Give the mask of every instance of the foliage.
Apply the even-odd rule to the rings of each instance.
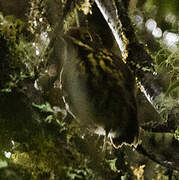
[[[42,1],[38,0],[30,0],[30,2],[29,2],[31,7],[28,14],[28,24],[29,24],[28,28],[30,32],[37,35],[38,37],[41,33],[42,32],[47,32],[51,31],[51,28],[46,17],[47,17],[47,13],[46,8],[47,0]]]
[[[45,10],[44,3],[40,3],[38,0],[35,4],[35,1],[31,1],[32,8],[29,14],[29,21],[30,22],[26,23],[18,19],[13,16],[5,16],[5,18],[1,12],[0,15],[0,43],[4,45],[0,47],[1,57],[1,64],[0,68],[1,72],[1,82],[0,84],[1,88],[1,92],[11,92],[14,87],[17,87],[19,82],[25,79],[30,78],[34,78],[36,73],[45,68],[47,60],[46,53],[46,49],[48,45],[49,41],[48,34],[47,34],[50,30],[50,26],[47,21],[44,17]]]
[[[7,162],[5,161],[0,160],[0,169],[8,166]]]
[[[10,179],[30,179],[35,180],[46,179],[53,180],[64,179],[75,180],[84,179],[88,180],[95,179],[99,180],[118,179],[143,179],[147,172],[147,167],[159,167],[159,165],[154,165],[142,156],[140,158],[138,153],[133,151],[131,147],[126,147],[116,150],[112,148],[110,142],[106,141],[106,149],[102,152],[104,139],[93,134],[80,125],[77,120],[70,116],[60,103],[60,89],[53,87],[53,83],[56,79],[47,75],[47,79],[52,82],[49,87],[48,82],[44,82],[47,88],[35,90],[34,83],[47,69],[47,65],[55,59],[59,60],[57,54],[49,55],[48,47],[49,43],[49,35],[52,29],[47,19],[47,8],[46,3],[52,1],[30,0],[30,9],[28,13],[28,23],[24,22],[12,16],[4,16],[0,13],[0,72],[1,70],[0,81],[1,94],[0,111],[0,179],[7,179],[9,173],[13,174]],[[165,72],[169,75],[170,83],[166,86],[168,90],[166,94],[178,99],[178,52],[172,53],[165,49],[161,49],[155,57],[155,64],[158,71]],[[80,1],[78,9],[83,11],[86,14],[91,12],[91,3],[87,0]],[[159,168],[158,179],[167,178]],[[11,152],[11,158],[5,157],[5,152]],[[178,140],[178,128],[173,136]],[[68,1],[63,0],[64,5]],[[58,91],[58,95],[52,92]],[[53,103],[51,99],[56,99]]]
[[[172,84],[171,84],[166,93],[166,96],[168,96],[171,92],[172,91],[179,87],[179,80],[176,81]]]
[[[162,48],[157,54],[155,57],[155,66],[158,72],[162,74],[165,73],[165,77],[167,77],[169,82],[168,87],[166,92],[166,96],[170,95],[175,99],[179,98],[179,93],[178,89],[179,85],[178,81],[179,81],[178,75],[179,73],[179,52],[178,50],[174,52],[170,52],[167,48]]]
[[[47,113],[47,115],[44,120],[46,122],[51,123],[53,120],[57,122],[61,127],[62,128],[64,128],[65,124],[65,122],[60,120],[61,119],[63,119],[64,120],[67,114],[66,110],[60,109],[59,107],[55,106],[52,108],[51,109],[51,105],[47,102],[44,104],[39,105],[32,103],[32,107],[33,106],[37,108],[42,112],[44,112],[44,114]],[[60,114],[61,116],[58,115]]]
[[[98,157],[99,153],[100,155],[102,153],[96,152],[94,148],[92,153],[86,148],[89,148],[88,143],[84,140],[78,137],[78,135],[73,134],[73,136],[69,137],[70,132],[64,133],[65,132],[56,134],[53,127],[49,124],[44,130],[40,130],[40,132],[33,135],[29,142],[24,144],[15,143],[14,151],[11,157],[13,162],[17,165],[19,165],[26,169],[31,175],[33,179],[51,179],[49,180],[58,179],[71,179],[69,180],[78,179],[93,179],[97,178],[102,179],[109,179],[106,178],[102,169],[107,168],[107,163]],[[92,156],[97,156],[97,158],[95,163]],[[109,170],[110,175],[113,176],[115,175]],[[67,129],[67,131],[72,131],[72,129]],[[58,138],[56,137],[58,134]]]
[[[174,138],[175,136],[175,140],[176,138],[179,142],[179,126],[175,131]]]
[[[33,78],[35,74],[35,71],[39,64],[39,61],[35,53],[35,47],[34,47],[32,42],[28,42],[26,39],[26,32],[25,25],[21,20],[17,19],[16,19],[12,16],[8,16],[4,17],[1,13],[0,28],[0,41],[5,45],[1,47],[0,51],[5,51],[5,53],[1,55],[1,64],[0,68],[2,73],[1,74],[1,92],[9,92],[13,89],[11,88],[17,87],[17,84],[24,79],[28,77]]]

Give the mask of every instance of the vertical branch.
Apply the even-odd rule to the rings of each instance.
[[[108,24],[114,36],[121,51],[121,52],[124,62],[127,57],[126,47],[127,45],[127,40],[123,34],[121,21],[119,19],[117,12],[117,8],[116,8],[114,0],[95,0],[96,3],[101,12]]]

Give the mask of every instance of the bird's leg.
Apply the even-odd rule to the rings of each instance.
[[[106,130],[105,128],[105,132],[103,146],[102,151],[104,152],[106,149],[107,138],[108,138],[110,130],[108,127]]]
[[[112,138],[110,134],[109,133],[109,138],[112,145],[115,149],[118,149],[122,147],[123,143],[120,145],[116,146],[114,143]]]

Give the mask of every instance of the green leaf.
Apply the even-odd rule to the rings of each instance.
[[[167,91],[165,96],[168,96],[171,92],[172,91],[178,87],[179,87],[179,80],[175,81],[172,85],[170,85]]]
[[[2,13],[0,11],[0,22],[2,22],[4,18]]]
[[[53,115],[50,115],[45,118],[45,122],[51,123],[53,119]]]
[[[8,166],[8,163],[5,161],[0,160],[0,169]]]
[[[12,92],[12,89],[8,88],[3,88],[5,89],[1,89],[1,92],[5,92],[9,93]]]
[[[109,165],[112,171],[116,172],[120,171],[116,168],[116,162],[117,158],[110,160],[106,160],[108,164],[109,162]]]
[[[178,127],[175,131],[174,138],[175,136],[175,139],[179,141],[179,129]]]
[[[20,74],[20,78],[23,79],[27,78],[28,76],[24,74],[21,72]]]
[[[32,103],[32,107],[33,106],[39,109],[43,112],[54,112],[52,108],[51,109],[51,105],[47,102],[45,104],[37,105],[39,104]]]

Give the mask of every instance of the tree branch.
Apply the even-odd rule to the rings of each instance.
[[[117,12],[117,8],[116,8],[114,0],[111,1],[107,0],[95,0],[96,3],[98,7],[103,15],[109,26],[116,40],[121,51],[122,56],[124,59],[124,61],[127,57],[127,51],[126,53],[127,46],[126,48],[127,42],[125,44],[126,39],[124,35],[123,37],[122,25],[120,20],[119,19]]]
[[[142,130],[141,133],[141,139],[142,143],[138,145],[136,149],[137,151],[145,156],[146,156],[155,162],[161,165],[170,169],[179,170],[179,154],[177,150],[179,147],[179,141],[174,138],[172,133],[159,133],[147,132]]]

